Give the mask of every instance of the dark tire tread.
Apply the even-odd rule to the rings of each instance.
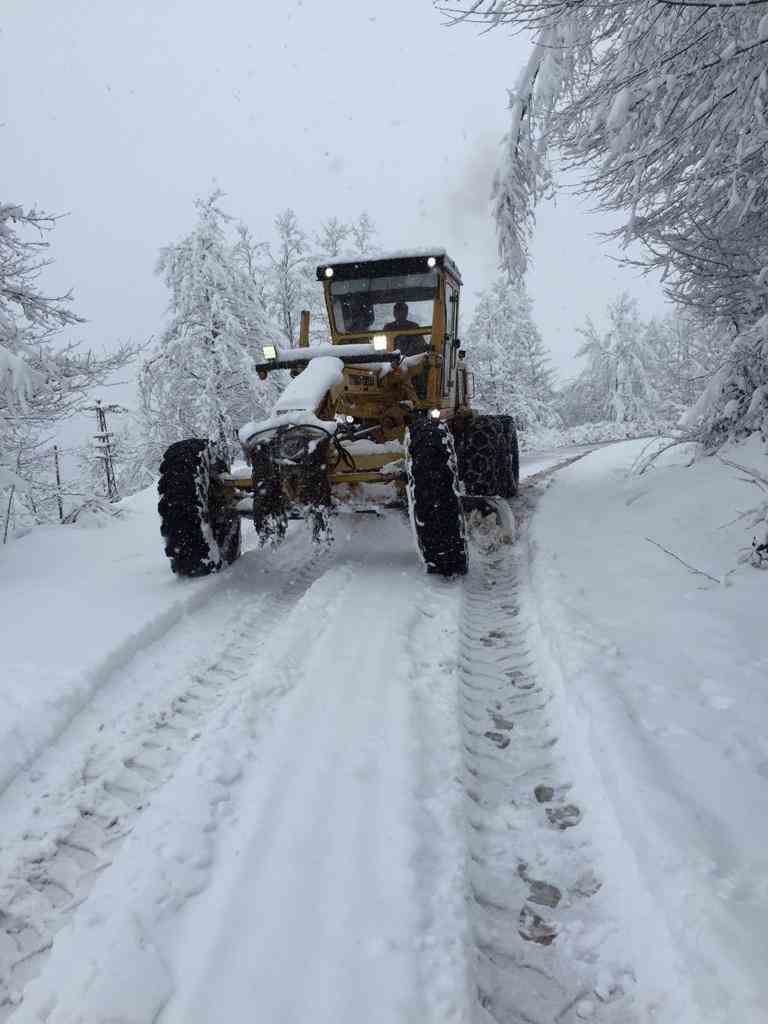
[[[506,415],[477,415],[468,421],[461,432],[459,448],[459,474],[467,495],[510,498],[517,494],[519,478],[519,454],[517,433],[513,417]]]
[[[239,557],[241,549],[240,519],[236,512],[227,509],[223,489],[217,481],[218,475],[228,469],[225,462],[217,456],[214,445],[205,439],[188,439],[171,445],[165,453],[160,467],[158,512],[161,520],[161,534],[165,541],[165,552],[170,560],[172,571],[179,576],[190,577],[204,576],[219,570]]]
[[[458,491],[458,473],[453,438],[446,425],[422,420],[414,420],[410,426],[408,438],[408,491],[410,512],[418,546],[428,570],[447,577],[466,574],[468,567],[467,541],[461,501]]]

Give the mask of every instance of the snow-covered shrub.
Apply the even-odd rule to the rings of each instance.
[[[715,375],[701,397],[684,419],[684,425],[690,429],[698,429],[707,447],[716,448],[729,439],[737,439],[758,431],[768,441],[768,316],[764,316],[756,325],[736,336],[721,368]]]
[[[103,498],[97,497],[91,497],[80,503],[65,515],[62,521],[65,525],[76,525],[81,528],[92,529],[103,529],[111,519],[118,518],[124,515],[124,511],[119,507]]]

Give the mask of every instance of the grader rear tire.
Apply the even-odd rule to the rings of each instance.
[[[170,446],[164,456],[160,469],[158,510],[161,518],[161,533],[165,541],[165,550],[175,574],[186,577],[196,577],[210,574],[235,561],[241,553],[241,525],[239,515],[227,506],[223,489],[217,477],[229,468],[217,455],[213,443],[200,439],[188,439]]]
[[[468,567],[468,554],[464,520],[459,492],[459,482],[453,438],[446,425],[419,419],[412,423],[406,436],[409,511],[418,547],[428,571],[448,577],[466,574]]]
[[[510,489],[510,474],[507,470],[509,463],[509,445],[503,421],[509,417],[487,415],[478,415],[468,421],[463,431],[459,465],[460,475],[466,494],[476,496],[508,496],[504,493]]]
[[[504,415],[497,418],[501,421],[502,435],[502,444],[499,454],[501,468],[499,480],[501,485],[498,493],[500,497],[509,498],[515,497],[518,493],[520,465],[518,436],[514,419],[510,416]]]

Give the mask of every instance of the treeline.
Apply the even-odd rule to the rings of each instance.
[[[59,520],[62,504],[66,512],[104,493],[104,438],[99,438],[73,452],[64,483],[57,482],[55,441],[60,422],[94,404],[94,389],[108,384],[118,370],[137,365],[138,408],[110,418],[110,447],[119,492],[124,495],[152,482],[164,448],[185,436],[212,436],[234,455],[236,427],[271,407],[279,381],[260,382],[252,368],[265,342],[297,345],[301,309],[312,311],[311,339],[316,342],[326,338],[326,317],[313,269],[318,257],[371,251],[377,230],[366,212],[350,222],[331,216],[306,229],[289,208],[275,216],[272,238],[255,240],[249,228],[224,209],[222,192],[215,190],[195,203],[193,224],[187,235],[161,249],[156,269],[169,291],[168,316],[153,346],[124,344],[111,354],[98,356],[67,337],[84,320],[72,307],[72,295],[50,296],[39,287],[40,272],[51,264],[48,239],[57,217],[11,204],[0,205],[0,532],[5,540],[32,525]]]
[[[556,432],[587,425],[608,425],[607,437],[672,429],[698,400],[722,365],[729,341],[719,329],[704,329],[691,317],[672,313],[661,319],[642,320],[635,301],[624,292],[608,305],[603,317],[604,326],[599,328],[591,317],[573,331],[576,354],[584,363],[575,378],[558,383],[550,354],[535,323],[531,301],[523,286],[503,277],[481,295],[465,335],[474,372],[477,405],[485,411],[514,414],[525,443],[536,444],[547,430],[550,443],[557,439]]]

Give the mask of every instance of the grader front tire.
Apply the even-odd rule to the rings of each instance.
[[[160,469],[158,510],[161,518],[161,533],[165,541],[165,551],[171,563],[171,570],[179,576],[192,577],[208,575],[235,561],[241,553],[241,527],[239,515],[227,506],[223,489],[217,477],[229,467],[218,457],[211,442],[200,439],[188,439],[170,446],[164,456]]]
[[[446,425],[425,420],[415,420],[406,436],[409,510],[418,547],[428,571],[448,577],[466,574],[468,567],[467,539],[459,491],[459,480],[453,438]]]

